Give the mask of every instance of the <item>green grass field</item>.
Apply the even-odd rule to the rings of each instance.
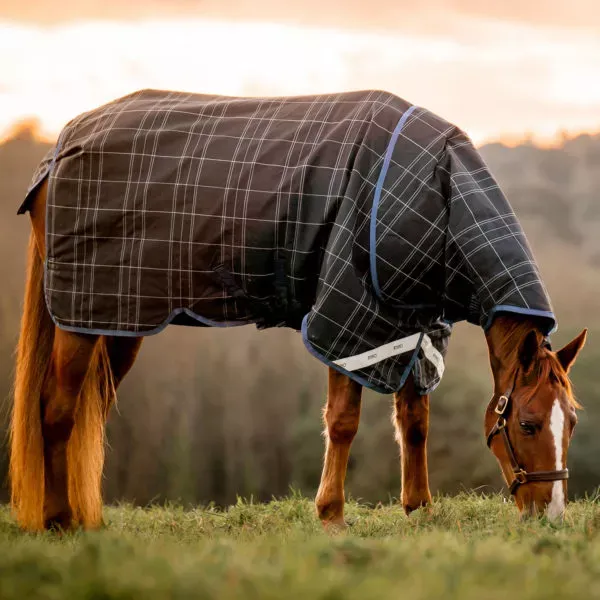
[[[311,500],[296,496],[266,504],[240,503],[224,511],[209,508],[189,510],[172,507],[133,508],[128,506],[105,509],[106,529],[93,533],[78,533],[61,537],[50,534],[28,535],[19,532],[5,507],[0,512],[0,599],[107,599],[236,598],[337,599],[437,598],[517,600],[523,598],[600,598],[600,503],[593,499],[570,504],[565,522],[557,527],[546,522],[520,522],[515,508],[498,496],[486,498],[471,494],[452,498],[437,498],[430,511],[417,511],[408,519],[397,505],[369,507],[350,502],[347,510],[348,532],[331,536],[323,532],[315,517]]]

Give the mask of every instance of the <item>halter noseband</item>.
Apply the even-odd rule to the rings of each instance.
[[[532,482],[543,482],[565,480],[569,479],[569,473],[568,469],[549,471],[544,471],[528,472],[521,468],[517,460],[507,432],[507,420],[505,416],[509,408],[512,393],[513,393],[518,372],[517,372],[512,386],[505,394],[499,397],[495,410],[498,415],[498,419],[487,436],[487,444],[489,448],[493,439],[497,434],[501,434],[513,470],[514,478],[509,487],[510,494],[514,495],[520,486]]]

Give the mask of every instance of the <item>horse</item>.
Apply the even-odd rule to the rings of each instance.
[[[11,504],[19,525],[26,531],[101,527],[105,423],[119,386],[135,362],[144,336],[159,332],[168,324],[290,326],[302,332],[307,349],[328,366],[328,391],[324,413],[326,457],[315,502],[317,516],[326,528],[344,527],[344,483],[351,445],[359,426],[362,387],[393,393],[396,439],[400,448],[402,477],[401,502],[406,514],[431,503],[427,457],[430,394],[442,378],[445,343],[453,322],[466,319],[484,328],[495,391],[485,413],[484,433],[521,514],[562,518],[567,500],[567,453],[578,410],[568,374],[586,340],[587,329],[556,353],[548,342],[554,319],[530,249],[511,210],[462,132],[430,113],[382,92],[262,100],[152,92],[133,95],[74,119],[36,175],[20,212],[29,212],[31,223],[25,296],[18,347],[10,437]],[[303,174],[296,222],[305,229],[291,231],[291,238],[315,244],[302,253],[283,244],[294,265],[317,275],[304,287],[289,282],[302,279],[286,260],[277,263],[278,244],[266,254],[263,242],[274,233],[245,238],[235,247],[267,256],[267,282],[248,270],[243,277],[237,268],[224,269],[222,255],[209,271],[195,268],[209,294],[205,317],[195,311],[196,304],[175,306],[171,300],[139,293],[145,282],[127,275],[145,304],[134,313],[112,303],[101,316],[76,311],[113,300],[114,273],[145,268],[121,250],[109,272],[78,272],[112,259],[103,251],[102,240],[116,237],[114,224],[103,234],[100,221],[88,221],[80,215],[109,213],[108,200],[101,191],[105,181],[110,182],[110,198],[131,187],[133,156],[148,157],[132,146],[141,134],[114,117],[143,119],[145,137],[152,135],[147,109],[177,114],[178,124],[160,125],[160,137],[150,141],[155,153],[176,158],[178,178],[190,157],[191,131],[185,132],[183,146],[172,155],[182,129],[182,115],[192,115],[195,128],[206,108],[221,111],[207,140],[235,139],[236,152],[264,143],[264,134],[247,135],[248,123],[256,119],[258,103],[278,112],[293,106],[330,111],[318,121],[327,134],[316,134],[309,119],[283,118],[275,140],[306,135],[309,154],[286,162],[285,169]],[[419,266],[422,280],[403,288],[393,268],[407,251],[396,245],[381,249],[403,206],[416,212],[417,200],[426,194],[428,202],[419,208],[436,235],[416,231],[413,251],[425,242],[429,261]],[[338,188],[334,187],[335,172],[328,171],[325,218],[313,236],[303,209],[323,205],[316,165],[324,168],[334,132],[345,141],[331,152],[331,160],[339,166],[346,144],[351,165],[343,169]],[[147,177],[140,193],[149,204],[131,214],[139,233],[118,239],[152,242],[141,224],[152,223],[152,214],[163,214],[164,199]],[[219,145],[219,162],[224,164],[227,190],[236,189],[230,172],[236,162],[258,176],[267,170],[265,158],[224,159]],[[343,257],[341,270],[335,272],[343,301],[336,304],[330,297],[331,260]],[[224,225],[217,233],[220,245],[197,240],[211,257],[231,231]],[[290,213],[278,213],[279,219],[262,219],[270,227],[290,229]],[[334,318],[348,307],[372,328]],[[271,171],[264,196],[283,198],[282,184],[273,184]],[[92,173],[90,158],[101,152],[104,171]],[[482,206],[486,217],[465,226],[465,213],[475,214]],[[244,204],[244,224],[261,199]],[[252,286],[256,279],[271,294],[266,300]],[[407,161],[416,138],[421,160]],[[411,300],[414,288],[424,303],[398,302],[397,296]],[[337,338],[347,335],[341,347],[324,343],[328,336]],[[95,292],[86,296],[78,287],[83,277]],[[466,211],[456,209],[460,199],[474,196]],[[350,260],[339,240],[343,233],[349,237]],[[212,184],[223,179],[217,168],[209,170]],[[77,205],[74,219],[60,211],[71,210],[70,196]],[[84,252],[90,238],[94,260],[90,262]],[[72,250],[74,241],[79,262],[64,258]],[[165,273],[185,277],[169,262]],[[111,131],[119,133],[119,144],[109,145]],[[351,128],[357,126],[357,143],[349,143]],[[129,209],[117,205],[119,224]],[[229,135],[232,122],[246,134]],[[361,166],[361,156],[368,156],[368,177]],[[418,176],[406,179],[408,161]],[[214,134],[219,124],[229,129],[221,136]],[[318,319],[338,327],[333,334]],[[183,110],[181,102],[193,102],[193,110]],[[275,123],[272,113],[259,122]],[[164,284],[170,289],[177,283],[173,277]],[[476,230],[476,246],[468,233]],[[199,149],[206,158],[210,145]],[[192,217],[201,219],[197,204]],[[99,139],[103,149],[90,148]],[[174,178],[171,166],[164,177]],[[197,161],[190,174],[201,170]]]

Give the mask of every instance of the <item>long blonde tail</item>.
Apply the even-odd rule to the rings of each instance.
[[[9,473],[11,484],[11,504],[18,522],[26,530],[35,531],[44,529],[44,447],[41,416],[41,398],[45,379],[51,358],[55,327],[47,310],[44,298],[43,263],[32,233],[29,240],[27,275],[24,303],[17,354],[13,409],[11,417],[10,440],[11,447]],[[101,340],[96,347],[77,406],[74,427],[67,448],[69,502],[75,520],[85,527],[95,527],[101,523],[101,481],[104,458],[104,426],[106,414],[114,396],[113,380],[105,342]]]
[[[73,431],[67,445],[68,483],[69,500],[74,520],[87,529],[99,527],[102,522],[102,477],[104,461],[104,441],[105,421],[110,406],[115,396],[115,391],[109,357],[104,338],[97,345],[78,401]]]

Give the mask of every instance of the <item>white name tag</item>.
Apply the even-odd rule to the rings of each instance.
[[[425,356],[435,367],[438,373],[440,379],[442,378],[445,368],[443,357],[439,351],[434,347],[429,336],[425,333],[422,343],[421,347],[423,351]]]
[[[391,357],[415,350],[420,339],[421,335],[417,333],[399,340],[388,343],[384,345],[363,353],[334,361],[335,365],[339,366],[347,371],[352,371],[359,370]],[[445,367],[442,355],[433,345],[429,336],[425,334],[422,341],[421,347],[426,358],[432,362],[438,372],[440,378],[442,377]]]

